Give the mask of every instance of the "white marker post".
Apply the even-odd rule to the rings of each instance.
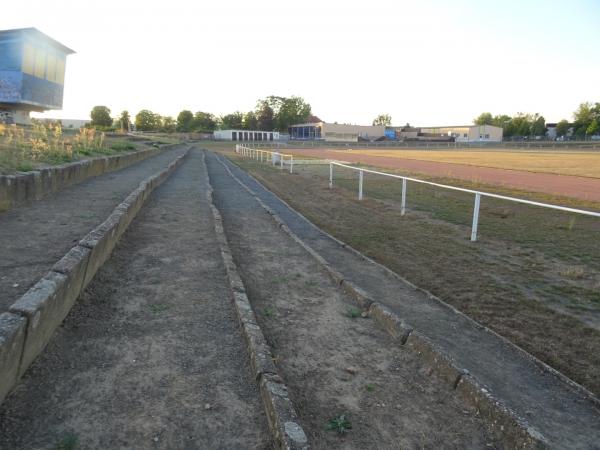
[[[480,201],[481,195],[478,191],[475,195],[474,209],[473,216],[471,235],[471,241],[474,242],[477,240],[478,223],[480,206]]]
[[[404,177],[402,180],[402,188],[401,207],[401,216],[405,216],[406,204],[406,197],[407,185],[407,181]]]
[[[363,199],[363,170],[360,170],[359,173],[359,190],[358,199],[361,200]]]

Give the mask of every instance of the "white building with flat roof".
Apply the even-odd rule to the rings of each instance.
[[[242,130],[216,130],[213,134],[215,140],[232,141],[277,141],[281,138],[279,132],[273,131],[264,131]]]

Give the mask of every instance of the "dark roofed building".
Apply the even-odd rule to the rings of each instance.
[[[27,124],[29,120],[30,111],[42,111],[56,109],[62,109],[66,60],[67,56],[74,51],[34,28],[6,30],[0,31],[0,122]]]

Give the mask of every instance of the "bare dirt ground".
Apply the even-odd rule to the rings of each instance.
[[[119,171],[110,172],[64,189],[42,200],[0,214],[0,312],[6,311],[10,305],[36,282],[71,248],[90,231],[105,220],[115,207],[144,179],[164,168],[188,147],[182,145]]]
[[[525,190],[541,192],[555,195],[572,197],[584,200],[600,201],[600,179],[542,173],[538,173],[516,170],[511,170],[447,163],[383,156],[369,155],[367,149],[364,154],[349,153],[342,150],[316,149],[290,149],[291,152],[299,156],[303,155],[326,159],[344,160],[349,162],[366,164],[379,167],[404,170],[434,176],[461,179],[505,186]]]
[[[270,437],[256,385],[251,373],[230,297],[225,270],[215,238],[211,213],[205,197],[206,181],[200,154],[192,153],[183,165],[156,191],[122,238],[112,257],[100,271],[59,329],[44,352],[31,367],[19,385],[0,408],[0,449],[206,449],[271,448]]]
[[[212,154],[207,154],[207,160],[215,202],[223,217],[225,230],[260,325],[276,357],[276,364],[280,370],[313,448],[377,449],[424,448],[502,448],[502,436],[494,436],[476,411],[459,400],[449,385],[436,377],[416,356],[395,342],[370,319],[351,316],[355,305],[318,266],[310,255],[275,225],[272,219],[247,192],[232,179]],[[342,435],[326,429],[330,420],[344,414],[353,427]]]

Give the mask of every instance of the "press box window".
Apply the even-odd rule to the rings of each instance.
[[[34,75],[35,51],[33,47],[29,44],[24,44],[23,52],[22,69],[23,72],[30,75]]]
[[[56,57],[52,55],[48,55],[47,59],[46,68],[46,78],[47,80],[52,82],[56,82],[56,77],[57,61]]]
[[[46,64],[46,56],[44,52],[39,49],[35,49],[35,63],[34,76],[41,78],[45,78]]]

